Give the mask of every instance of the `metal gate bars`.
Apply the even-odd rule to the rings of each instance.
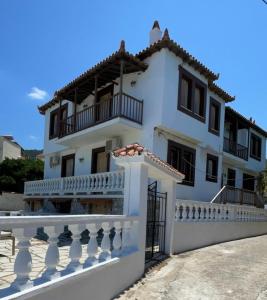
[[[148,186],[147,212],[146,240],[146,263],[152,260],[156,260],[162,254],[164,254],[165,248],[165,236],[166,214],[166,209],[167,193],[161,193],[157,191],[157,183],[156,181]]]

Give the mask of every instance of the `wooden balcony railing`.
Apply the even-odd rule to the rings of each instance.
[[[233,141],[225,137],[224,138],[224,144],[223,149],[224,151],[234,155],[242,159],[247,160],[248,160],[248,148]]]
[[[212,203],[222,203],[226,204],[227,203],[245,205],[250,205],[262,208],[264,207],[264,204],[262,200],[257,194],[256,192],[252,191],[229,186],[224,186],[218,194],[216,195],[212,201]]]
[[[70,134],[74,133],[118,117],[122,117],[142,125],[143,113],[143,101],[137,99],[124,93],[120,94],[118,93],[111,98],[91,106],[77,113],[75,119],[75,115],[70,116],[66,119],[61,122],[59,133],[59,137],[63,137]]]

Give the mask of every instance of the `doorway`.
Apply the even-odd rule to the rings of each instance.
[[[75,154],[71,154],[71,155],[64,156],[63,155],[62,160],[61,177],[65,177],[74,176],[75,157]]]
[[[112,116],[112,111],[113,93],[114,87],[113,85],[109,85],[98,92],[96,102],[95,118],[96,122],[99,122],[107,120],[111,118]]]
[[[96,148],[92,150],[92,159],[91,174],[96,173],[109,172],[109,167],[110,157],[108,153],[106,153],[105,148],[106,147],[99,147],[101,148]]]

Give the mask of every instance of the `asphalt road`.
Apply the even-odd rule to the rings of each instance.
[[[267,235],[258,237],[245,239],[221,244],[200,249],[176,255],[166,260],[147,273],[145,277],[128,290],[117,299],[122,300],[129,299],[136,300],[146,300],[155,299],[166,300],[177,299],[181,300],[186,299],[203,299],[222,300],[229,299],[260,300],[267,299]]]

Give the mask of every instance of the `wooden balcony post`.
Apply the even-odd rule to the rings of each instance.
[[[94,95],[94,101],[93,112],[95,122],[97,119],[97,114],[98,114],[97,110],[97,106],[96,106],[98,94],[97,95],[98,85],[98,74],[96,74],[95,76],[95,80]]]
[[[62,98],[60,95],[59,102],[59,107],[58,118],[58,122],[57,129],[58,127],[57,132],[57,136],[61,136],[62,130],[61,114],[62,104]]]
[[[74,121],[73,128],[74,133],[76,130],[77,112],[77,88],[75,88],[74,95],[74,119],[73,123]]]
[[[124,65],[124,61],[125,60],[121,59],[120,64],[120,79],[119,94],[119,115],[121,115],[122,109],[122,101],[123,85],[123,75]]]

